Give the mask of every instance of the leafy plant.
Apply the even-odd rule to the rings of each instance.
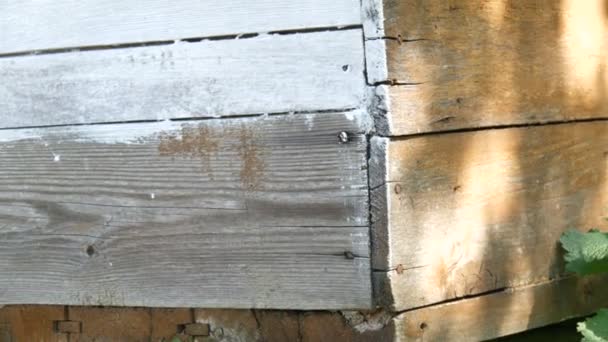
[[[588,319],[584,322],[578,323],[577,329],[583,336],[582,342],[603,342],[608,341],[608,309],[602,309],[593,317]]]
[[[566,262],[566,270],[581,275],[587,275],[601,273],[608,273],[608,233],[603,233],[596,230],[592,230],[587,233],[583,233],[575,230],[571,230],[564,233],[560,240],[566,252],[564,257]],[[582,342],[608,342],[608,309],[602,309],[594,316],[578,324],[577,330],[583,335]]]

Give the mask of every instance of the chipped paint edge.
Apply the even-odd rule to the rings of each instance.
[[[387,81],[389,76],[388,69],[387,53],[386,40],[382,39],[376,39],[372,40],[367,40],[365,45],[367,76],[368,82],[373,85]]]
[[[362,0],[362,19],[364,32],[366,39],[373,38],[380,38],[384,37],[385,33],[385,29],[384,24],[385,20],[383,0]]]
[[[116,144],[145,144],[150,137],[156,137],[159,133],[179,131],[185,126],[197,123],[215,127],[222,127],[242,123],[251,123],[280,118],[287,120],[302,120],[309,131],[314,130],[317,124],[316,119],[320,115],[343,115],[348,121],[353,121],[363,134],[373,130],[374,123],[372,118],[364,108],[350,111],[322,114],[316,113],[277,115],[271,115],[267,114],[238,118],[225,117],[201,120],[175,121],[168,120],[149,122],[122,123],[120,131],[116,129],[116,125],[111,123],[106,124],[49,127],[18,129],[0,129],[0,143],[7,144],[15,143],[24,140],[39,140],[44,143],[48,140],[55,141],[57,136],[63,136],[62,141],[69,137],[70,142],[85,143]]]

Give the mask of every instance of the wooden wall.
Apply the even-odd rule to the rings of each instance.
[[[386,321],[384,315],[376,313],[313,311],[315,312],[259,310],[142,308],[79,307],[45,306],[8,306],[0,309],[0,341],[7,342],[26,341],[65,342],[150,342],[219,342],[223,341],[244,342],[284,342],[288,341],[315,342],[341,342],[390,341],[394,338],[391,329],[372,329],[368,328]]]
[[[144,6],[138,1],[8,1],[0,5],[0,258],[0,304],[29,304],[308,309],[370,308],[372,296],[369,239],[369,201],[367,167],[367,134],[372,126],[366,111],[366,85],[361,7],[358,0],[254,1],[148,1]]]
[[[608,304],[605,278],[578,279],[564,273],[558,238],[567,228],[607,228],[608,208],[608,81],[607,60],[608,4],[602,0],[363,0],[359,0],[231,1],[220,4],[207,1],[149,1],[144,9],[130,1],[57,1],[50,3],[11,0],[2,5],[0,20],[0,200],[0,304],[48,304],[39,320],[29,307],[11,306],[1,312],[0,333],[18,340],[31,332],[24,324],[53,332],[39,339],[116,340],[111,322],[124,321],[144,327],[124,340],[170,338],[195,322],[206,324],[211,338],[222,323],[251,340],[270,339],[270,326],[282,326],[281,340],[324,340],[477,341],[502,336],[583,315]],[[258,311],[90,308],[55,305],[325,310],[383,308],[376,312],[317,313]],[[79,331],[58,334],[57,321]],[[306,321],[325,328],[307,328]]]
[[[560,1],[493,0],[465,1],[384,0],[382,4],[369,0],[366,42],[368,81],[376,86],[371,110],[376,120],[377,136],[372,139],[371,163],[373,262],[376,295],[381,305],[400,313],[394,318],[397,338],[404,341],[476,341],[506,335],[589,313],[608,304],[602,292],[607,280],[577,280],[565,274],[558,238],[568,228],[608,230],[608,80],[608,3],[602,0]]]

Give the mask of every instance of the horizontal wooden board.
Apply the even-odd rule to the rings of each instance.
[[[80,126],[0,131],[0,299],[0,304],[52,304],[181,307],[282,308],[297,309],[364,308],[371,306],[368,224],[368,201],[365,126],[362,112],[268,116],[254,118]],[[348,132],[348,143],[340,143],[339,132]]]
[[[608,281],[608,277],[595,277],[597,278],[581,279],[571,278],[548,282],[532,286],[514,289],[450,303],[415,310],[399,315],[395,318],[396,342],[431,341],[455,341],[470,342],[483,341],[532,329],[574,318],[588,315],[603,307],[608,305],[608,293],[605,289]]]
[[[375,188],[373,195],[375,269],[388,271],[386,282],[378,289],[388,294],[389,305],[401,310],[498,289],[534,283],[555,277],[563,272],[562,255],[558,241],[562,232],[571,228],[586,230],[593,228],[608,229],[608,149],[608,121],[489,130],[389,140],[385,145],[388,163],[385,173],[385,184]]]
[[[608,22],[605,0],[578,1],[574,0],[558,1],[549,0],[535,1],[522,0],[512,1],[491,0],[480,2],[448,1],[386,0],[384,11],[385,35],[392,38],[381,42],[386,44],[385,76],[379,68],[376,82],[389,80],[401,85],[390,88],[389,129],[386,134],[398,135],[465,128],[570,120],[587,118],[608,117],[608,71],[605,67],[608,50]]]
[[[80,324],[81,332],[69,334],[69,342],[119,341],[132,341],[136,342],[151,341],[188,341],[189,337],[181,333],[184,325],[193,321],[193,313],[191,309],[129,308],[103,307],[79,307],[71,306],[65,308],[70,320]]]
[[[0,307],[0,341],[6,342],[21,341],[37,341],[60,342],[70,342],[66,334],[59,334],[55,332],[54,325],[54,321],[60,321],[65,319],[65,311],[63,306],[10,306],[8,307]]]
[[[393,341],[393,326],[382,328],[382,323],[390,319],[389,314],[380,312],[337,311],[308,311],[205,309],[118,308],[114,307],[83,307],[7,306],[0,309],[0,335],[2,325],[18,327],[12,336],[9,329],[3,342],[22,341],[41,341],[100,342],[113,341],[128,342],[209,341],[286,342],[298,341],[309,342],[327,341],[338,342],[348,342]],[[70,323],[79,326],[83,332],[66,334],[53,332],[52,320],[63,320],[64,312]],[[201,336],[189,335],[185,332],[194,332],[191,327],[194,320],[200,329]],[[32,328],[25,334],[20,334],[22,327]],[[360,318],[365,320],[355,320],[351,318]]]
[[[6,58],[0,59],[0,86],[1,128],[53,125],[201,117],[324,110],[339,110],[359,107],[364,95],[363,58],[361,29],[336,32],[284,35],[266,35],[250,39],[209,41],[158,46]]]
[[[0,19],[0,53],[59,48],[106,45],[140,42],[172,40],[183,38],[205,37],[258,32],[356,25],[361,23],[360,4],[358,0],[264,0],[260,1],[238,0],[225,1],[199,0],[154,0],[145,2],[113,0],[100,2],[93,0],[62,0],[49,2],[9,0],[0,5],[3,15]]]

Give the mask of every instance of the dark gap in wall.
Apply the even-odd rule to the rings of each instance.
[[[407,135],[378,135],[384,137],[390,137],[391,139],[396,141],[403,140],[425,136],[436,135],[470,132],[489,130],[498,130],[514,128],[521,128],[543,126],[559,125],[580,123],[608,121],[608,117],[602,117],[598,118],[587,118],[567,120],[561,120],[541,122],[529,122],[525,123],[511,124],[466,128],[452,129],[418,133]]]
[[[147,41],[145,42],[96,45],[89,46],[56,48],[48,49],[22,51],[0,54],[0,58],[5,58],[54,54],[77,52],[82,52],[106,50],[143,47],[169,45],[177,43],[197,43],[207,41],[234,40],[247,39],[252,39],[264,34],[273,35],[284,35],[301,34],[321,32],[325,32],[344,31],[362,29],[362,25],[349,25],[347,26],[341,26],[295,29],[264,32],[255,32],[213,36],[177,38],[173,40]]]

